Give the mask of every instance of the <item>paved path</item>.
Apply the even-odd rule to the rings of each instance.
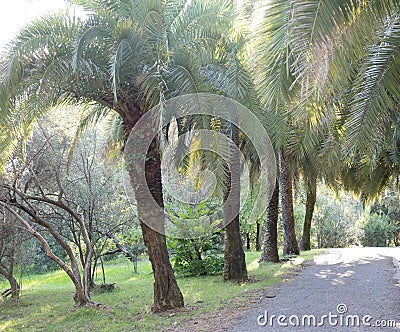
[[[393,331],[400,332],[400,270],[395,268],[393,256],[400,260],[400,248],[350,248],[348,249],[332,249],[328,252],[315,258],[315,263],[305,268],[300,275],[294,280],[282,285],[275,289],[275,298],[264,298],[256,307],[252,309],[229,330],[234,332],[273,331],[365,331],[369,332],[382,331]],[[389,325],[396,320],[396,327],[378,327],[377,325]],[[281,318],[281,323],[289,326],[279,326],[277,319],[279,315],[285,315]],[[317,326],[313,327],[313,320],[315,316]],[[358,318],[360,323],[357,328]]]

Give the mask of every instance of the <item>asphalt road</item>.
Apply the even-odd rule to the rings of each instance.
[[[298,277],[291,281],[281,285],[273,290],[275,297],[271,298],[263,297],[263,300],[247,313],[228,330],[233,332],[280,331],[364,331],[368,332],[383,331],[400,331],[400,270],[394,257],[400,260],[400,248],[349,248],[347,249],[333,249],[315,258],[315,263],[305,268]]]

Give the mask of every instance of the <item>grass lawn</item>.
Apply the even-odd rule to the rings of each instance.
[[[73,298],[74,288],[64,272],[58,271],[42,275],[36,275],[24,278],[22,285],[22,295],[20,303],[0,302],[0,331],[18,331],[22,330],[37,331],[138,331],[185,330],[184,326],[190,322],[195,324],[204,318],[210,320],[228,307],[243,308],[250,308],[252,300],[257,292],[271,285],[282,281],[298,269],[304,261],[310,261],[321,250],[312,250],[301,255],[293,261],[277,264],[258,264],[259,252],[246,252],[246,260],[250,278],[250,282],[242,284],[223,283],[221,276],[211,276],[184,278],[178,278],[178,283],[183,293],[186,309],[156,315],[151,313],[153,280],[150,263],[146,260],[140,261],[138,265],[138,274],[133,273],[132,265],[128,261],[122,260],[113,263],[109,263],[106,267],[106,278],[108,283],[116,283],[114,291],[92,295],[93,300],[100,303],[105,307],[99,308],[74,308]],[[0,290],[8,287],[6,281],[0,280]],[[199,324],[194,330],[207,330],[203,325]],[[101,283],[100,276],[97,282]]]

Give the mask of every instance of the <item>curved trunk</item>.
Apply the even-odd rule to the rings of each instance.
[[[266,230],[265,232],[264,243],[260,260],[261,263],[262,261],[278,263],[280,261],[278,252],[277,243],[277,228],[278,224],[279,204],[279,184],[277,180],[273,194],[267,208]]]
[[[82,288],[82,286],[79,267],[73,251],[66,241],[64,241],[60,234],[56,231],[54,227],[43,219],[38,216],[34,211],[32,211],[21,204],[15,205],[21,210],[28,214],[32,219],[33,222],[47,229],[56,241],[63,249],[68,256],[70,260],[71,267],[72,273],[78,281],[80,287]],[[48,201],[54,202],[54,201],[36,197],[35,199],[50,202]]]
[[[35,237],[41,242],[44,247],[46,252],[46,256],[48,257],[63,269],[67,274],[69,276],[75,287],[75,292],[74,299],[77,306],[83,306],[92,303],[91,299],[86,295],[82,286],[79,273],[79,271],[77,276],[70,267],[57,256],[53,253],[48,243],[41,234],[34,230],[29,223],[18,214],[14,209],[10,208],[6,203],[0,202],[0,204],[6,209],[26,228],[29,233]]]
[[[279,178],[280,190],[282,213],[282,223],[284,230],[284,244],[283,255],[299,255],[299,249],[296,237],[295,227],[295,223],[293,207],[292,180],[292,178],[289,161],[283,150],[281,150],[278,157],[279,161]]]
[[[224,207],[223,205],[224,220],[227,225],[225,228],[225,241],[224,264],[223,276],[224,280],[241,281],[248,280],[247,271],[243,246],[240,234],[239,214],[240,208],[240,159],[239,150],[232,150],[230,160],[230,170],[228,180],[226,184],[226,190],[224,194]],[[232,128],[232,139],[236,144],[239,139],[239,134],[237,128]],[[226,202],[228,196],[233,198]],[[230,219],[232,221],[227,223]]]
[[[300,246],[301,250],[311,250],[311,229],[312,219],[314,211],[316,200],[316,195],[317,185],[315,179],[311,179],[307,181],[307,192],[306,211],[301,242]]]
[[[20,289],[20,287],[17,281],[11,272],[7,271],[5,267],[0,264],[0,275],[3,275],[8,281],[10,285],[10,289],[8,289],[1,294],[4,298],[9,296],[13,299],[19,299]]]
[[[147,158],[145,164],[145,180],[136,175],[135,165],[129,169],[130,179],[137,203],[137,210],[143,235],[144,243],[147,248],[148,253],[154,275],[154,303],[152,308],[153,312],[161,312],[170,309],[184,306],[183,296],[178,286],[169,258],[165,235],[149,226],[153,225],[158,230],[162,229],[165,221],[164,213],[151,207],[146,196],[143,196],[143,188],[147,187],[155,200],[160,207],[164,208],[161,169],[161,160],[156,138],[151,144],[147,153]]]
[[[10,275],[10,276],[8,279],[8,280],[10,284],[11,298],[14,299],[19,299],[20,289],[20,287],[17,281],[14,276]]]

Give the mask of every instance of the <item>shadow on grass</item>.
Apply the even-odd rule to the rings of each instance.
[[[150,263],[146,260],[139,262],[139,273],[134,275],[131,266],[123,261],[109,263],[106,269],[107,283],[115,283],[115,289],[111,292],[93,293],[93,300],[102,304],[104,308],[73,308],[73,295],[74,289],[68,278],[59,271],[23,280],[23,291],[20,304],[11,306],[6,303],[0,303],[0,331],[40,330],[45,331],[86,331],[90,330],[103,331],[160,331],[177,330],[188,331],[188,325],[198,329],[206,328],[208,321],[223,319],[223,314],[227,318],[228,311],[241,313],[253,302],[257,300],[268,286],[283,281],[290,274],[294,272],[306,261],[311,260],[318,251],[313,251],[307,253],[298,260],[276,264],[268,263],[258,263],[260,253],[254,252],[246,252],[246,258],[250,279],[248,283],[236,284],[223,281],[221,276],[206,276],[200,277],[178,278],[178,283],[184,295],[186,307],[180,310],[168,312],[161,315],[155,315],[151,313],[151,307],[153,300],[153,280]],[[6,283],[0,281],[0,288],[6,287]],[[101,275],[96,282],[101,283]]]

